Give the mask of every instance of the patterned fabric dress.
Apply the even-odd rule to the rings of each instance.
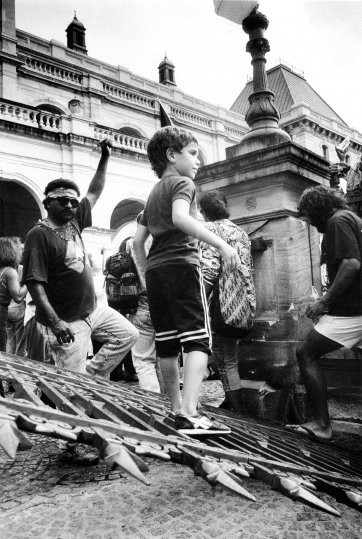
[[[233,317],[237,317],[247,310],[254,316],[256,307],[255,294],[252,272],[252,262],[249,238],[245,231],[226,218],[218,221],[206,222],[205,226],[237,250],[242,266],[234,272],[223,271],[223,265],[218,252],[215,248],[203,242],[200,243],[201,255],[201,269],[205,282],[214,285],[219,278],[220,290],[220,304],[221,310],[225,309]],[[216,360],[225,392],[240,389],[241,383],[238,368],[237,340],[228,338],[213,334],[213,355]]]

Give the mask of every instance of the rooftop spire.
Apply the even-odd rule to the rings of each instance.
[[[86,29],[82,23],[78,20],[76,15],[76,11],[74,11],[74,17],[72,21],[68,26],[66,30],[67,38],[67,47],[71,49],[75,50],[84,54],[87,54],[85,39],[85,33]]]
[[[175,67],[173,63],[167,58],[166,52],[165,51],[165,56],[163,61],[160,63],[158,68],[159,72],[159,82],[162,84],[169,86],[174,86],[176,85],[174,73]]]

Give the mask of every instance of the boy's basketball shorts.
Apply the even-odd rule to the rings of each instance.
[[[156,350],[159,357],[169,357],[177,355],[182,347],[185,353],[193,351],[201,351],[211,354],[211,333],[210,329],[207,302],[200,268],[196,265],[167,265],[152,269],[146,272],[146,282],[151,318],[156,334]]]

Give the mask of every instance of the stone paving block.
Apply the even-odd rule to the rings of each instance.
[[[245,487],[258,498],[256,504],[219,488],[213,489],[202,479],[194,476],[193,471],[174,463],[164,463],[148,458],[150,469],[148,476],[152,484],[147,488],[131,478],[111,472],[101,463],[91,469],[82,469],[73,464],[60,461],[58,457],[59,450],[54,440],[48,440],[38,437],[37,443],[30,452],[19,454],[15,463],[1,463],[2,481],[7,489],[0,489],[0,536],[9,539],[29,539],[33,537],[40,539],[80,539],[99,536],[103,539],[120,539],[127,536],[136,539],[156,537],[171,539],[223,537],[230,539],[315,539],[359,539],[362,535],[360,514],[325,497],[326,501],[341,511],[342,517],[337,518],[289,499],[258,481],[249,480],[245,482]],[[6,501],[13,502],[12,506],[6,507]],[[22,514],[19,518],[19,506]]]

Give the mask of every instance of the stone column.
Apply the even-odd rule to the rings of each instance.
[[[17,69],[22,63],[17,56],[17,45],[15,21],[15,0],[2,0],[0,4],[1,8],[0,15],[0,97],[11,100],[16,101],[17,97]]]

